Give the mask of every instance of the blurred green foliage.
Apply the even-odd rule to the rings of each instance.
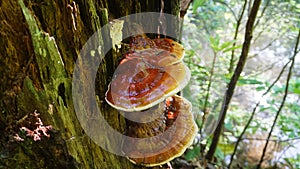
[[[285,90],[286,69],[280,74],[283,67],[293,55],[297,33],[300,26],[300,0],[264,0],[261,7],[256,21],[252,44],[247,62],[241,77],[238,82],[236,92],[230,106],[224,125],[222,137],[219,142],[215,156],[217,165],[224,167],[228,164],[228,157],[232,154],[236,141],[249,119],[255,105],[259,101],[259,105],[252,120],[244,138],[246,142],[248,137],[260,133],[268,133],[280,104]],[[191,70],[192,77],[188,86],[184,90],[182,94],[192,102],[196,122],[201,130],[199,139],[193,147],[184,156],[189,161],[200,161],[204,159],[202,151],[207,152],[214,129],[217,123],[226,86],[233,74],[229,70],[230,63],[235,66],[241,51],[243,43],[245,25],[250,11],[248,3],[245,9],[238,32],[238,36],[234,40],[234,35],[238,19],[241,15],[244,1],[238,0],[229,1],[223,0],[194,0],[185,18],[182,40],[186,49],[185,61]],[[282,149],[300,139],[300,55],[297,60],[289,87],[289,93],[276,125],[276,129],[272,134],[272,138],[278,141]],[[283,156],[285,152],[279,149],[270,166],[279,165],[283,166],[287,165],[293,168],[299,168],[300,152],[295,152],[296,156],[287,158]],[[247,168],[247,161],[237,161],[243,168]],[[271,86],[279,74],[279,79],[275,85]],[[266,95],[262,95],[270,87],[271,89]],[[241,146],[239,151],[245,151]],[[260,153],[256,154],[260,159]]]

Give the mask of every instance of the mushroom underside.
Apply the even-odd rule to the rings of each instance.
[[[191,112],[191,103],[182,97],[174,95],[176,96],[172,96],[173,100],[173,103],[167,107],[165,101],[164,103],[165,107],[163,113],[164,117],[162,116],[154,121],[149,123],[139,123],[135,124],[132,122],[127,132],[130,136],[127,141],[129,144],[122,146],[124,147],[124,151],[129,160],[134,163],[140,165],[148,166],[148,167],[160,165],[170,161],[175,158],[181,156],[184,152],[192,143],[195,136],[197,132],[197,126],[194,121],[193,116]],[[175,119],[169,119],[168,114],[170,110],[170,107],[172,107],[172,111],[175,110],[177,115]]]

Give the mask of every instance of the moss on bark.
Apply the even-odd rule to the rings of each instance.
[[[86,1],[82,0],[75,1],[67,0],[19,0],[17,1],[0,1],[0,73],[1,77],[0,82],[0,129],[1,133],[0,140],[0,168],[119,168],[145,168],[131,164],[126,158],[117,156],[104,150],[92,141],[84,132],[78,121],[73,107],[71,86],[74,65],[82,47],[92,34],[113,19],[133,13],[145,11],[160,11],[160,1],[141,1],[137,0],[124,1],[90,0]],[[105,104],[104,95],[111,76],[121,54],[113,48],[105,58],[104,64],[100,65],[97,81],[97,91],[98,103],[103,114],[111,126],[122,132],[126,126],[124,119],[116,111]],[[18,128],[25,124],[36,123],[33,119],[28,118],[36,109],[45,125],[53,125],[53,130],[49,131],[50,138],[42,137],[42,141],[35,141]],[[114,25],[102,35],[100,33],[98,38],[111,43],[120,42],[120,37],[115,36],[123,27],[122,21],[115,21]],[[13,138],[17,134],[24,138],[24,142],[18,142]]]

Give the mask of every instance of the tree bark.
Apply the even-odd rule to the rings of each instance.
[[[20,0],[8,1],[0,0],[0,83],[0,132],[0,168],[120,168],[145,168],[131,164],[126,158],[115,155],[106,151],[96,144],[87,136],[77,120],[72,99],[72,78],[75,63],[83,46],[91,35],[112,20],[134,13],[143,12],[161,12],[161,1],[135,0],[122,1],[112,0],[79,0],[75,1],[65,0]],[[124,118],[115,110],[106,104],[104,97],[107,86],[122,54],[120,51],[112,50],[106,56],[104,62],[99,68],[95,86],[101,112],[112,127],[120,132],[124,132],[126,125]],[[53,128],[48,130],[47,134],[41,135],[41,140],[36,141],[25,131],[19,128],[24,127],[32,130],[39,126],[51,126]],[[178,16],[180,12],[179,0],[165,0],[162,11]],[[103,41],[113,43],[115,36],[103,32],[99,38]],[[179,33],[179,23],[172,23],[175,35]],[[40,113],[38,117],[34,112]],[[39,125],[42,120],[43,124]]]

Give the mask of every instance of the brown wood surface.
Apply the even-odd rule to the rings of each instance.
[[[120,168],[124,169],[143,168],[132,164],[126,158],[117,156],[104,150],[92,141],[85,133],[78,122],[74,109],[72,99],[72,75],[77,57],[81,49],[90,36],[102,26],[114,19],[134,13],[151,11],[152,12],[160,12],[161,1],[139,0],[129,0],[125,1],[113,0],[78,0],[74,1],[68,0],[0,0],[0,111],[0,168],[91,168],[108,169]],[[100,65],[96,88],[96,93],[99,98],[100,111],[106,118],[109,124],[121,133],[126,128],[124,118],[104,102],[104,95],[114,70],[122,53],[112,50],[105,58],[104,64]],[[36,119],[34,111],[40,113],[39,117],[45,126],[52,126],[52,130],[48,131],[49,138],[43,135],[41,141],[35,141],[19,129],[24,126],[31,129],[35,128]],[[169,0],[164,2],[164,12],[179,15],[179,0]],[[16,133],[25,141],[16,141]],[[101,38],[106,40],[112,38],[104,34]],[[175,32],[179,30],[178,26],[173,28]],[[167,168],[165,166],[155,168]]]

